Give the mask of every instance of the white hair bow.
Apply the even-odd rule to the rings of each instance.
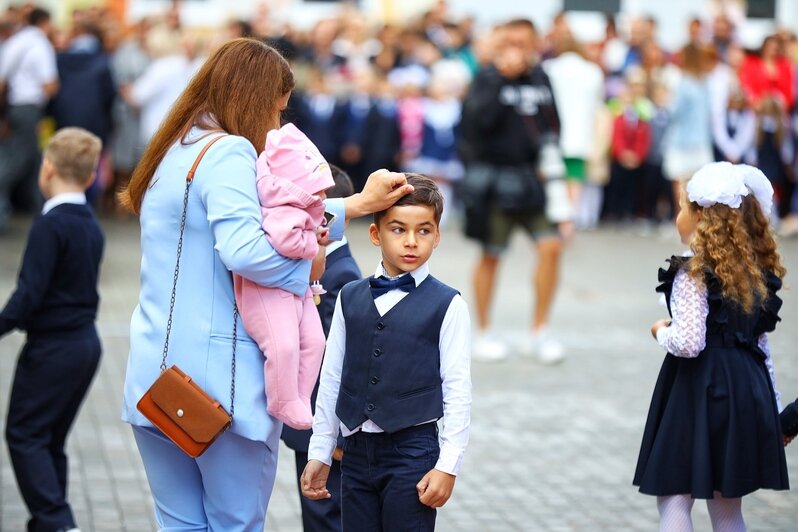
[[[742,175],[743,182],[757,200],[764,214],[769,217],[772,211],[774,190],[767,176],[759,168],[744,164],[739,164],[735,166]]]
[[[729,162],[716,162],[707,164],[697,171],[687,183],[686,188],[689,200],[696,203],[702,207],[708,207],[719,203],[734,208],[739,208],[743,197],[749,195],[749,190],[744,180],[744,173]]]

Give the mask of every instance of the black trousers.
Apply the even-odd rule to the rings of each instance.
[[[19,356],[11,392],[6,430],[6,440],[19,489],[31,515],[28,525],[28,532],[49,532],[75,527],[75,520],[67,500],[67,482],[68,464],[65,450],[66,438],[97,369],[102,348],[94,324],[91,326],[68,334],[30,335]]]
[[[331,495],[330,499],[312,500],[301,495],[300,479],[308,460],[308,453],[295,451],[295,458],[298,484],[299,488],[303,527],[304,532],[341,532],[342,528],[341,513],[341,463],[333,459],[328,478],[327,488]]]
[[[435,466],[440,453],[436,423],[428,423],[389,434],[357,432],[345,438],[342,465],[342,519],[344,532],[430,532],[434,530],[437,510],[420,503],[416,484]]]

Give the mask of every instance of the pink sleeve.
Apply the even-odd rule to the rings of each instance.
[[[302,209],[287,205],[262,208],[264,213],[263,228],[271,244],[279,254],[287,258],[298,259],[312,259],[316,256],[318,249],[315,226],[310,215]]]

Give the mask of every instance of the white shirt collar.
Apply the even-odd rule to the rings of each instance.
[[[59,194],[47,200],[44,204],[42,210],[42,214],[46,214],[55,207],[62,204],[71,204],[84,205],[87,203],[85,193],[81,192],[71,192]]]
[[[340,248],[348,243],[348,241],[344,235],[339,241],[335,241],[330,244],[326,247],[325,255],[328,256],[333,252]]]
[[[416,269],[408,273],[413,277],[417,287],[429,274],[429,266],[426,262]],[[387,278],[392,279],[398,278],[407,273],[404,273],[398,276],[392,277],[386,272],[381,260],[375,272],[375,277],[384,276]]]

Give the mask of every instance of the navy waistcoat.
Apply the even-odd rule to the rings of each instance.
[[[370,419],[386,432],[391,433],[443,416],[443,404],[439,344],[441,325],[452,299],[458,292],[429,275],[422,283],[382,316],[378,312],[368,284],[368,278],[350,283],[341,292],[340,296],[346,330],[345,354],[336,411],[337,416],[350,431]]]

